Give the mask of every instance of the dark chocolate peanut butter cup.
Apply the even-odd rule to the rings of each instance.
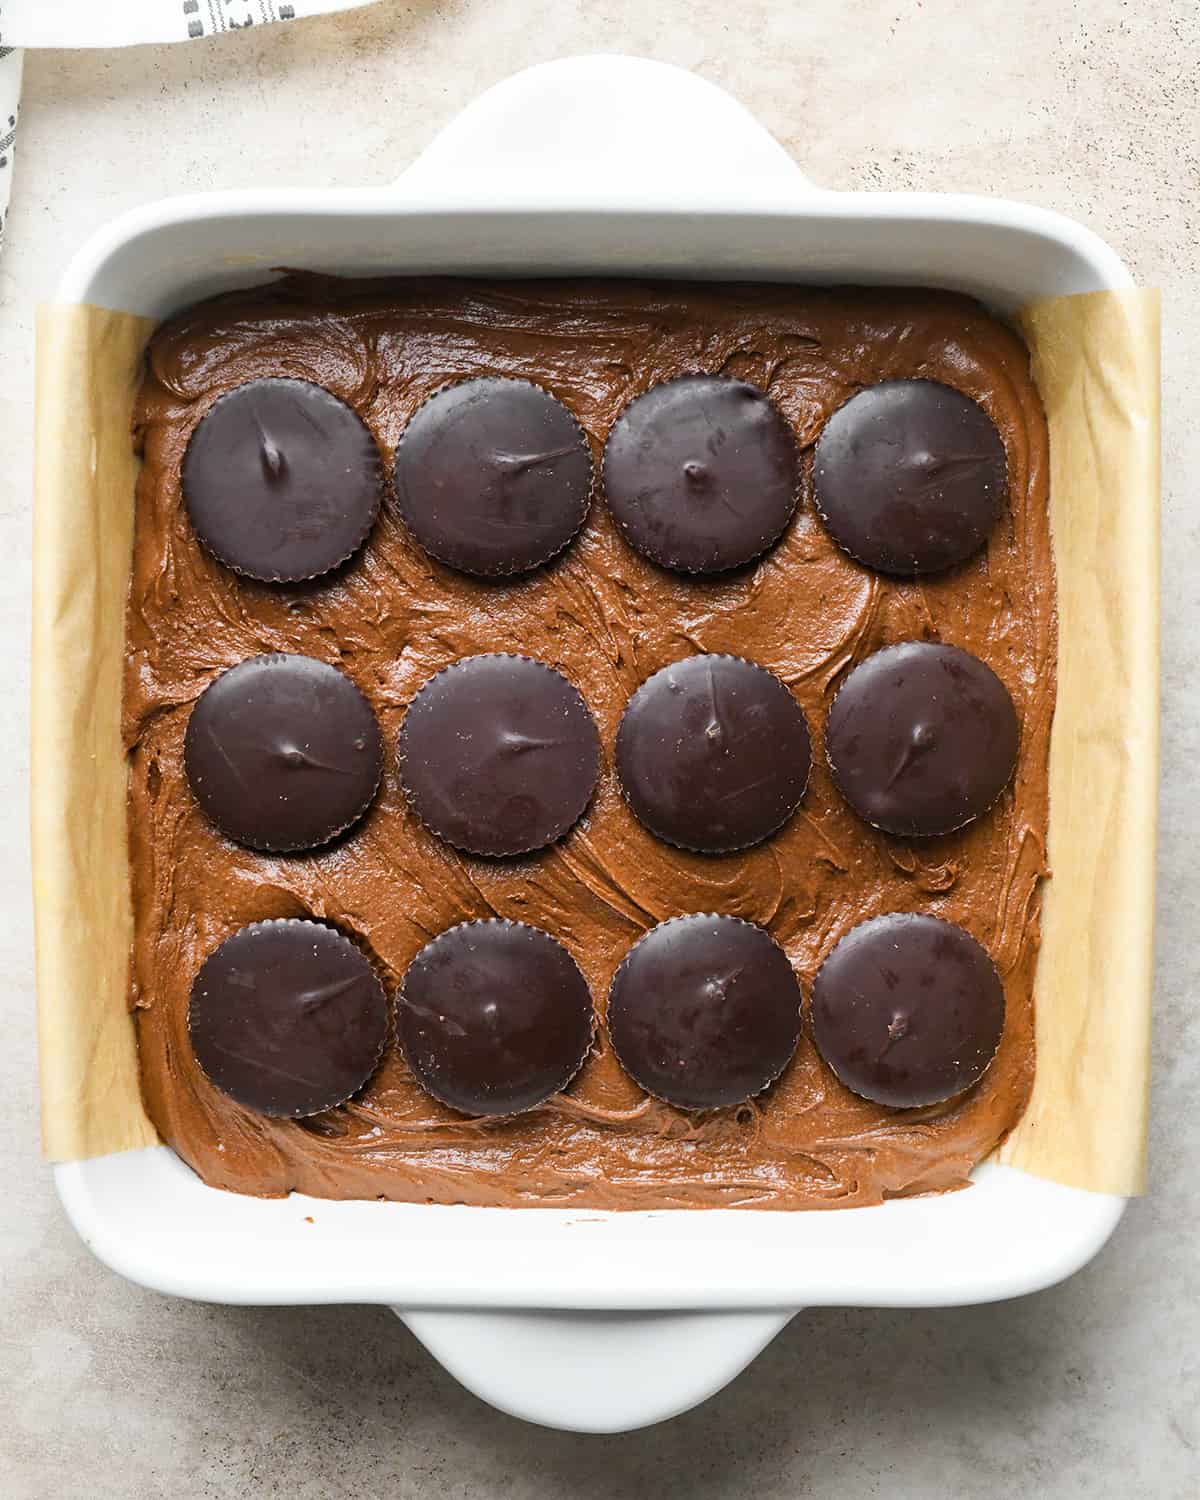
[[[822,1056],[846,1088],[874,1102],[898,1108],[920,1107],[946,1101],[979,1081],[993,1059],[1001,1039],[1005,1014],[1004,986],[988,953],[969,933],[953,923],[926,914],[889,914],[860,923],[842,938],[821,965],[814,982],[812,998],[813,1037]]]
[[[672,663],[649,678],[631,698],[620,723],[616,744],[616,763],[625,797],[642,824],[663,841],[698,852],[723,853],[746,848],[773,834],[794,813],[806,790],[811,762],[810,738],[803,711],[784,682],[756,663],[729,655],[701,654]]]
[[[219,397],[192,431],[180,474],[185,506],[197,536],[212,555],[233,570],[264,582],[287,583],[317,578],[347,561],[363,544],[379,513],[383,488],[383,467],[373,435],[354,410],[318,384],[288,377],[249,381]]]
[[[750,562],[768,549],[785,530],[797,503],[800,468],[799,452],[789,425],[764,392],[746,382],[722,376],[690,374],[655,385],[624,407],[609,433],[603,456],[603,481],[608,509],[630,545],[666,570],[702,574],[722,572]]]
[[[435,559],[462,572],[483,577],[500,577],[527,571],[550,560],[567,546],[586,519],[592,487],[592,460],[585,433],[567,408],[542,387],[517,378],[485,377],[455,383],[436,392],[415,413],[397,445],[393,475],[397,508],[416,540]]]
[[[527,924],[498,919],[462,923],[437,936],[416,955],[405,974],[396,1002],[398,1043],[411,1069],[426,1091],[453,1109],[472,1116],[503,1116],[529,1111],[566,1087],[582,1065],[594,1037],[594,1013],[587,983],[567,949],[545,932]]]
[[[1007,493],[1007,458],[1002,438],[983,408],[956,389],[933,380],[889,380],[863,389],[832,414],[817,441],[813,467],[814,500],[819,515],[836,542],[855,559],[877,571],[902,577],[941,572],[965,561],[983,546],[1004,505]]]
[[[684,1110],[704,1110],[739,1104],[768,1087],[785,1068],[800,1041],[802,991],[786,955],[763,928],[729,915],[694,914],[669,919],[652,929],[626,954],[611,983],[606,1024],[613,1048],[624,1069],[647,1092]]]
[[[188,1013],[189,1036],[197,1061],[210,1082],[239,1103],[262,1114],[298,1118],[332,1108],[360,1089],[377,1069],[386,1042],[388,1026],[387,996],[369,961],[347,937],[330,927],[304,919],[268,920],[244,927],[218,946],[203,963],[193,983]]]
[[[949,833],[973,821],[992,806],[1013,777],[1019,745],[1019,722],[1008,690],[984,662],[955,646],[910,640],[871,654],[846,678],[829,711],[825,737],[826,753],[836,785],[856,812],[870,824],[896,836],[927,837]]]
[[[668,843],[702,853],[728,853],[760,842],[792,816],[807,787],[812,755],[803,711],[784,683],[764,667],[732,655],[702,654],[671,663],[644,681],[629,700],[616,735],[616,767],[628,804],[651,832]]]
[[[184,745],[185,770],[194,796],[213,823],[228,837],[252,848],[276,852],[293,852],[323,845],[356,823],[372,802],[380,780],[383,754],[381,733],[372,707],[354,683],[335,667],[306,656],[274,653],[247,659],[216,678],[198,699],[189,718]]]
[[[402,784],[415,812],[429,829],[460,850],[500,858],[530,852],[557,841],[577,822],[590,801],[599,772],[600,746],[597,729],[578,690],[554,668],[520,655],[498,653],[464,658],[439,672],[422,687],[407,709],[400,733],[399,766]]]

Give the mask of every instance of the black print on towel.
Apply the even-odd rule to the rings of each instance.
[[[182,0],[182,12],[189,40],[225,31],[252,27],[257,22],[261,24],[295,19],[295,5],[290,3],[277,4],[275,0]]]

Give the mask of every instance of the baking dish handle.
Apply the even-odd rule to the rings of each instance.
[[[679,1312],[481,1311],[415,1311],[395,1308],[397,1315],[450,1373],[477,1396],[506,1413],[550,1428],[606,1434],[644,1427],[686,1411],[727,1385],[782,1329],[797,1310]]]
[[[661,206],[664,198],[686,198],[692,185],[711,203],[714,189],[777,185],[790,193],[816,191],[784,149],[742,105],[721,88],[681,68],[641,58],[602,54],[567,58],[531,67],[493,86],[460,111],[388,191],[407,198],[454,200],[466,183],[492,200],[501,192],[512,198],[542,197],[547,206],[561,206],[580,196],[625,201],[645,190]]]

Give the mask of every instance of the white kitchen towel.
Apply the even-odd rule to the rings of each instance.
[[[374,0],[0,0],[0,241],[2,245],[11,189],[24,48],[70,48],[111,47],[203,39],[220,33],[357,8]]]
[[[0,48],[0,248],[3,243],[11,186],[14,152],[17,130],[23,58],[21,49]]]

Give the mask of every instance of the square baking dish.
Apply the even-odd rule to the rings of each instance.
[[[488,1401],[529,1419],[582,1430],[626,1430],[685,1409],[724,1384],[804,1305],[940,1306],[988,1301],[1035,1291],[1073,1273],[1100,1249],[1119,1221],[1126,1199],[1064,1187],[991,1162],[978,1167],[970,1191],[838,1212],[512,1210],[235,1196],[206,1187],[166,1146],[57,1165],[56,1184],[69,1217],[94,1254],[125,1277],[162,1292],[227,1303],[388,1303],[449,1368]],[[604,275],[924,285],[969,292],[1003,315],[1041,297],[1132,286],[1123,262],[1097,237],[1064,217],[1010,203],[966,196],[832,193],[813,189],[779,145],[726,93],[683,71],[637,59],[589,56],[536,67],[490,90],[453,122],[390,189],[246,192],[175,198],[128,214],[95,235],[68,266],[55,298],[161,318],[202,297],[263,282],[279,265],[344,274]],[[1156,642],[1147,638],[1140,667],[1157,678]],[[1157,766],[1140,767],[1152,787]]]

